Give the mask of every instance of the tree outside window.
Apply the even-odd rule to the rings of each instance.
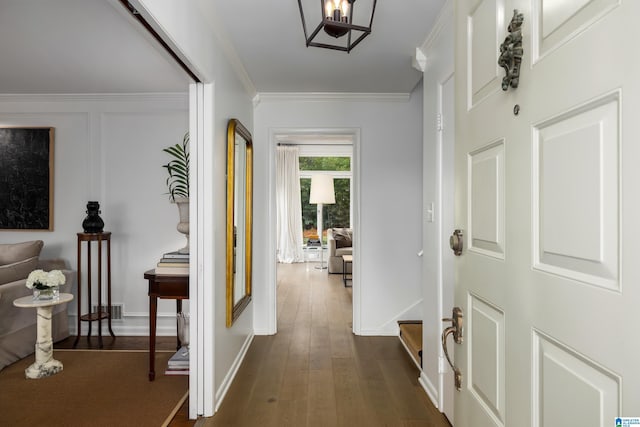
[[[334,186],[336,203],[324,205],[323,212],[323,242],[326,242],[326,229],[334,227],[350,227],[351,199],[351,181],[350,174],[351,166],[351,157],[299,157],[299,164],[302,177],[300,181],[301,189],[303,233],[305,244],[311,235],[317,235],[317,206],[309,203],[311,180],[309,176],[316,172],[338,172],[334,176]]]

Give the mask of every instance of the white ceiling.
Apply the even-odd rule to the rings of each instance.
[[[114,93],[187,92],[189,79],[186,74],[157,44],[117,1],[105,0],[0,0],[0,93]]]
[[[211,0],[231,42],[258,92],[344,92],[409,93],[421,78],[421,73],[412,67],[412,57],[428,36],[445,0],[378,0],[371,33],[350,53],[312,47],[306,47],[297,0]],[[316,0],[303,0],[303,6],[310,4],[305,10],[308,34],[320,23],[320,2]],[[371,0],[356,0],[354,10],[367,7]],[[311,13],[316,13],[317,20],[310,21]]]
[[[186,74],[126,11],[116,0],[0,0],[0,93],[105,93],[186,92],[189,80]],[[371,34],[350,53],[306,47],[297,0],[198,0],[190,5],[200,5],[204,13],[213,13],[212,22],[222,26],[221,32],[233,48],[258,92],[341,92],[406,93],[412,91],[422,75],[410,65],[416,48],[422,44],[429,33],[445,0],[379,0],[375,15]],[[307,15],[307,27],[310,32],[318,24]],[[363,5],[371,0],[359,0],[354,5]],[[311,2],[318,9],[317,0]]]

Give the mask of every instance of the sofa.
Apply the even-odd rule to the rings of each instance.
[[[43,244],[41,240],[32,241],[12,244],[0,244],[0,370],[9,365],[33,353],[35,349],[37,327],[36,310],[16,307],[12,304],[14,300],[21,297],[32,295],[33,291],[26,287],[26,280],[30,272],[37,269],[48,271],[59,268],[65,275],[66,283],[60,288],[60,292],[69,292],[75,280],[74,272],[66,269],[66,263],[62,260],[39,260]],[[54,306],[52,322],[52,337],[54,342],[67,338],[70,334],[67,310],[67,303]]]
[[[342,255],[352,255],[353,230],[349,228],[328,228],[327,233],[328,259],[328,273],[339,274],[343,274],[343,262]],[[351,273],[352,264],[347,264],[347,273]]]

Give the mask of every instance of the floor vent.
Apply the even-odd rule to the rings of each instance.
[[[123,304],[112,304],[111,309],[111,319],[114,320],[122,320]],[[107,305],[102,305],[102,309],[100,310],[98,309],[98,305],[93,305],[92,310],[92,312],[99,312],[97,311],[107,312]]]

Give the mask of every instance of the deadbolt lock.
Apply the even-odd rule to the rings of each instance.
[[[463,246],[463,234],[461,230],[460,229],[456,229],[450,237],[450,247],[453,251],[455,256],[459,256],[462,254]]]

